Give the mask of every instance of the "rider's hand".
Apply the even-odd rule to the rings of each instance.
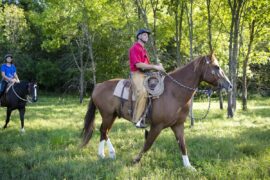
[[[164,69],[162,64],[161,63],[157,65],[155,65],[155,69],[159,71],[165,72],[165,69]]]

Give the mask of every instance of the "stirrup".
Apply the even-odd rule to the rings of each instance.
[[[145,124],[145,119],[141,118],[140,119],[136,124],[136,127],[139,128],[146,128],[147,126],[147,124]]]

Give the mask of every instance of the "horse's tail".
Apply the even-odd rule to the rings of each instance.
[[[84,127],[82,131],[82,142],[81,147],[85,146],[88,143],[92,136],[94,128],[96,127],[94,127],[94,123],[95,117],[96,107],[92,99],[92,97],[89,103],[87,112],[85,116],[84,123]]]

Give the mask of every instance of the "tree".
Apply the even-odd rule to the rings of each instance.
[[[181,61],[181,55],[180,53],[182,41],[183,27],[183,17],[184,13],[185,1],[183,0],[180,3],[180,0],[175,0],[177,1],[171,0],[170,4],[171,4],[172,7],[171,8],[174,14],[175,26],[175,32],[176,50],[176,58],[177,66],[181,66],[182,62]]]
[[[21,53],[22,49],[26,47],[28,41],[31,41],[31,35],[29,32],[29,27],[27,23],[25,15],[24,10],[15,5],[11,4],[12,5],[5,4],[1,10],[0,17],[0,40],[1,46],[5,48],[6,53],[9,52],[14,54],[15,57],[17,53],[18,54]]]
[[[264,29],[268,29],[265,27],[267,23],[268,25],[270,21],[269,17],[266,12],[268,12],[267,6],[267,2],[265,1],[262,1],[258,2],[249,2],[246,6],[244,10],[245,11],[245,15],[243,18],[243,24],[247,23],[249,35],[247,38],[248,39],[246,43],[247,45],[247,49],[244,49],[244,52],[246,52],[243,63],[242,68],[242,108],[243,110],[247,110],[247,98],[248,94],[247,89],[248,84],[247,79],[247,73],[250,56],[250,55],[252,51],[252,47],[253,43],[256,38],[264,36]]]
[[[232,91],[228,93],[228,117],[233,117],[234,115],[234,111],[236,110],[236,106],[237,86],[237,61],[238,57],[239,35],[239,26],[241,18],[241,14],[243,6],[245,2],[244,0],[228,0],[228,3],[230,7],[231,13],[231,22],[230,31],[229,52],[229,67],[230,75],[229,73],[230,82],[231,80],[233,86],[233,90]]]
[[[46,38],[43,40],[42,46],[48,51],[53,51],[62,47],[63,46],[70,46],[71,54],[74,63],[78,70],[80,75],[79,82],[80,102],[82,102],[85,89],[85,74],[90,65],[88,60],[91,60],[91,65],[93,76],[92,80],[94,85],[96,83],[95,64],[93,52],[94,35],[96,30],[97,26],[95,26],[99,20],[96,15],[96,11],[95,7],[101,6],[103,4],[93,1],[90,3],[83,1],[77,2],[73,2],[62,0],[61,2],[51,1],[48,5],[47,9],[42,12],[41,16],[37,15],[33,17],[33,21],[39,26],[41,27]]]
[[[158,4],[158,0],[154,1],[155,0],[151,0],[151,6],[153,13],[154,18],[153,31],[154,36],[149,36],[149,38],[151,46],[155,60],[156,63],[160,63],[157,61],[159,61],[158,54],[156,48],[155,38],[156,30],[156,16]],[[150,29],[150,27],[147,14],[147,4],[145,4],[143,0],[136,0],[136,4],[139,11],[139,17],[142,17],[147,29]]]

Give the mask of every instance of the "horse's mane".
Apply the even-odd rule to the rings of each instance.
[[[205,63],[203,60],[205,57],[206,56],[200,56],[196,58],[190,62],[183,66],[179,67],[169,73],[172,74],[176,72],[180,71],[188,66],[192,64],[194,64],[194,71],[193,69],[194,73],[198,68],[199,67]]]
[[[176,71],[180,71],[186,67],[192,64],[193,64],[194,67],[193,72],[195,72],[201,67],[202,67],[207,64],[207,62],[211,64],[215,62],[216,62],[216,56],[215,58],[214,54],[210,54],[210,55],[201,56],[197,57],[193,60],[187,64],[181,67],[176,68],[174,71],[170,72],[170,74],[172,74],[176,72]]]
[[[21,88],[25,89],[26,88],[27,89],[29,81],[23,80],[21,81],[19,82],[21,83],[17,83],[13,84],[16,86],[14,86],[17,90],[17,88]]]

